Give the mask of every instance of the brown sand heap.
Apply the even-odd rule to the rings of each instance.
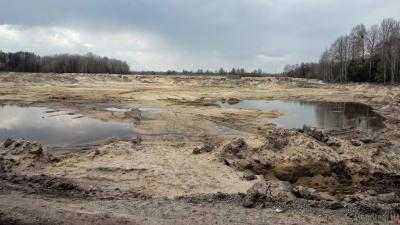
[[[397,192],[400,181],[400,157],[389,150],[383,151],[381,147],[382,143],[366,138],[359,140],[349,140],[333,137],[321,130],[312,128],[297,131],[277,128],[265,135],[265,140],[263,145],[255,148],[249,147],[244,139],[237,138],[226,144],[220,150],[220,158],[228,165],[244,171],[250,171],[257,175],[263,175],[266,180],[276,180],[285,181],[298,188],[297,196],[308,198],[304,192],[312,192],[325,193],[342,199],[349,195],[353,196],[368,192],[373,192],[379,194],[385,194],[393,192],[397,200]]]
[[[3,169],[10,170],[10,169],[17,170],[26,170],[28,171],[34,168],[40,168],[46,165],[47,163],[57,161],[56,157],[46,151],[46,147],[36,142],[33,142],[21,139],[15,139],[7,138],[0,146],[0,158],[2,162]]]

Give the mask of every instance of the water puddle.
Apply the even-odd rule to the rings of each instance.
[[[105,110],[113,112],[128,112],[132,109],[124,108],[120,108],[112,107],[108,107],[110,108],[106,108]]]
[[[105,122],[69,112],[52,110],[44,107],[23,107],[10,105],[0,106],[0,140],[4,140],[7,138],[22,138],[28,140],[37,141],[43,144],[56,147],[63,147],[84,145],[93,143],[111,138],[124,139],[133,137],[135,134],[133,128],[129,124],[113,122]]]
[[[233,104],[218,102],[221,107],[268,111],[278,111],[284,113],[284,115],[278,118],[272,120],[272,122],[283,128],[301,128],[305,125],[327,129],[343,129],[353,127],[368,132],[376,131],[384,127],[383,118],[366,105],[357,103],[338,103],[316,102],[288,101],[284,101],[276,100],[272,101],[260,100],[243,100],[236,104]]]

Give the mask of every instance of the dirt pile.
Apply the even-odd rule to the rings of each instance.
[[[227,100],[223,99],[222,102],[223,102],[227,101],[226,102],[231,105],[237,104],[241,101],[239,99],[235,98],[228,98]]]
[[[0,158],[2,163],[1,167],[6,171],[12,170],[31,170],[35,168],[39,169],[45,167],[49,163],[53,162],[57,162],[59,159],[46,151],[46,147],[38,143],[24,140],[20,139],[15,139],[7,138],[0,146]]]
[[[32,155],[36,155],[37,156],[43,154],[43,146],[37,143],[33,143],[28,141],[7,138],[5,142],[4,140],[2,147],[3,147],[3,154],[19,155],[21,154],[28,153]]]
[[[57,195],[57,196],[80,197],[86,196],[95,194],[94,192],[86,191],[73,181],[68,179],[48,176],[43,174],[41,175],[34,175],[30,176],[18,174],[18,173],[9,172],[7,173],[0,173],[0,179],[2,183],[0,186],[12,190],[17,190],[32,194],[34,193],[41,194],[43,193]]]
[[[285,202],[294,201],[296,198],[293,192],[292,186],[289,182],[275,181],[262,181],[253,185],[253,187],[248,190],[246,195],[243,200],[243,206],[249,208],[254,207],[257,205],[262,205],[267,202]]]
[[[0,149],[0,176],[1,184],[0,188],[6,188],[10,190],[18,190],[30,193],[44,193],[60,195],[74,196],[78,195],[81,196],[87,193],[71,180],[62,178],[49,176],[44,174],[36,175],[35,172],[43,168],[50,163],[57,162],[59,159],[46,152],[46,147],[41,145],[41,144],[20,139],[13,139],[9,138],[2,143]]]
[[[143,116],[141,110],[134,108],[133,108],[128,111],[129,112],[124,112],[125,117],[132,119],[133,121],[137,123],[141,121]]]
[[[345,140],[330,136],[323,131],[314,128],[300,131],[276,129],[266,135],[264,143],[261,147],[250,148],[243,139],[235,139],[223,146],[220,150],[221,159],[228,165],[244,171],[249,171],[258,175],[263,175],[266,180],[275,179],[288,182],[297,188],[296,196],[308,199],[330,199],[329,195],[341,199],[370,191],[380,194],[397,193],[396,188],[399,184],[399,172],[400,160],[397,155],[395,159],[380,154],[379,148],[380,144],[363,140]],[[396,155],[387,153],[394,157]],[[326,197],[317,197],[321,195]]]
[[[208,153],[214,150],[214,146],[210,143],[203,143],[199,145],[194,148],[192,153],[196,155],[206,153]]]

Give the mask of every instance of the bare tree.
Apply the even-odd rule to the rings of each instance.
[[[365,43],[369,60],[369,72],[368,81],[371,81],[372,73],[372,66],[375,56],[376,58],[377,43],[378,45],[379,35],[379,26],[377,25],[373,25],[367,32],[366,39],[366,43]]]
[[[383,20],[379,25],[373,25],[368,29],[362,24],[355,26],[348,35],[344,35],[340,37],[332,44],[330,48],[325,50],[322,55],[318,64],[309,63],[304,65],[313,66],[312,71],[316,71],[314,67],[316,67],[318,72],[315,77],[323,80],[336,82],[363,81],[389,82],[393,84],[400,81],[400,21],[391,18]],[[286,73],[299,77],[304,77],[304,66],[286,66]]]
[[[366,25],[360,24],[356,26],[352,29],[352,30],[349,37],[350,38],[351,50],[351,60],[357,60],[361,59],[364,60],[365,56],[365,40],[367,32],[365,26]]]

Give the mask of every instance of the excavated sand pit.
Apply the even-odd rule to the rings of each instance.
[[[218,77],[177,77],[64,74],[11,74],[0,74],[0,101],[4,105],[0,128],[9,132],[1,134],[0,161],[0,221],[4,223],[28,224],[252,224],[386,224],[396,216],[400,199],[398,191],[400,179],[399,129],[400,91],[399,87],[351,84],[347,85],[325,84],[311,81],[269,78],[245,78],[232,80]],[[300,126],[312,120],[299,121],[294,117],[295,126],[287,127],[278,122],[295,112],[278,108],[254,108],[245,101],[317,102],[321,107],[311,108],[307,105],[303,114],[295,114],[302,118],[311,113],[318,115],[317,128]],[[48,130],[57,126],[58,115],[62,119],[68,118],[69,129],[58,135],[62,141],[46,134],[44,139],[20,133],[28,126]],[[22,106],[26,109],[40,109],[39,117],[19,116],[14,109]],[[87,130],[83,125],[89,120],[99,122],[101,126],[91,124]],[[47,116],[52,126],[46,126]],[[38,130],[32,129],[31,133],[39,134]],[[14,113],[6,112],[12,107]]]

